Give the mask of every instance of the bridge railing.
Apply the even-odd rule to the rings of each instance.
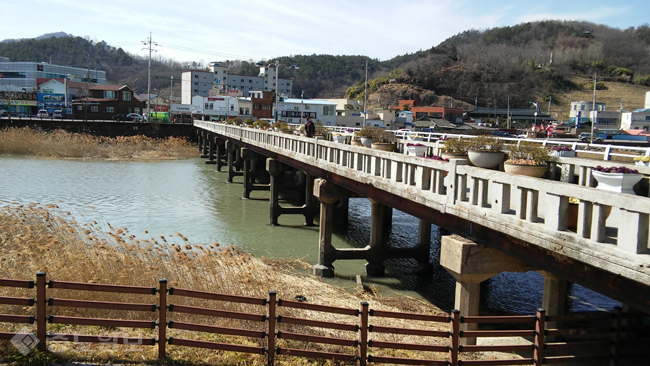
[[[583,259],[585,248],[589,248],[590,253],[607,257],[613,254],[625,260],[613,265],[627,267],[631,274],[645,283],[650,283],[650,270],[637,270],[644,260],[641,256],[648,252],[650,198],[621,194],[594,189],[590,170],[598,164],[598,160],[562,158],[555,164],[563,171],[578,172],[581,176],[579,185],[509,174],[504,172],[467,166],[463,160],[453,160],[449,163],[413,156],[285,134],[199,121],[195,121],[196,126],[311,164],[320,168],[373,186],[440,211],[471,220],[485,226],[508,232],[508,234],[544,246],[560,244],[570,249],[571,255]],[[568,230],[568,204],[571,197],[580,200],[577,229]],[[639,167],[641,172],[650,173],[650,168]],[[609,211],[613,219],[607,219]]]

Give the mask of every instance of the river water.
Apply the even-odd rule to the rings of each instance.
[[[227,174],[199,159],[155,162],[118,162],[53,160],[2,156],[0,160],[0,206],[12,203],[56,203],[62,210],[71,212],[78,221],[95,221],[128,228],[132,235],[147,237],[180,233],[194,243],[216,243],[239,246],[259,257],[302,259],[312,264],[316,263],[318,248],[318,227],[304,227],[302,215],[284,215],[279,218],[279,226],[269,226],[269,211],[268,192],[252,192],[252,199],[242,200],[242,183],[226,183]],[[364,278],[364,284],[376,284],[384,296],[405,295],[423,298],[447,310],[453,309],[454,280],[439,264],[439,233],[433,227],[431,261],[434,266],[434,274],[419,274],[415,260],[389,260],[385,262],[387,275],[383,278]],[[531,314],[541,306],[543,278],[538,272],[503,273],[481,283],[481,314]],[[349,225],[334,229],[333,245],[338,248],[366,246],[370,236],[370,202],[366,199],[350,199]],[[418,219],[394,209],[389,245],[395,247],[409,247],[417,243]],[[570,286],[570,311],[610,310],[620,303],[577,285]],[[325,280],[341,286],[352,286],[356,275],[363,274],[365,261],[353,260],[334,262],[336,278]]]

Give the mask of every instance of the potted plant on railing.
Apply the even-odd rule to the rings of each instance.
[[[417,134],[412,134],[408,136],[407,139],[411,141],[421,141],[423,140],[422,136],[421,136]]]
[[[484,135],[482,135],[475,138],[470,139],[470,147],[468,151],[468,158],[475,166],[489,169],[494,168],[503,162],[505,154],[501,151],[503,144],[503,140],[495,137]]]
[[[363,146],[367,147],[371,147],[371,145],[373,141],[373,137],[374,131],[372,126],[366,126],[355,132],[355,136],[359,138],[359,140]]]
[[[406,149],[407,155],[412,156],[418,156],[422,157],[426,154],[427,148],[427,146],[423,144],[419,143],[407,143],[406,145]]]
[[[470,145],[468,139],[460,138],[455,138],[451,139],[440,139],[445,143],[441,150],[441,157],[448,159],[456,159],[460,158],[464,159],[468,159],[467,155]]]
[[[386,151],[395,151],[395,146],[396,138],[394,134],[386,131],[385,129],[374,125],[371,129],[372,131],[372,141],[371,148]]]
[[[639,157],[635,157],[634,160],[636,165],[645,166],[650,166],[650,156],[637,156]]]
[[[530,141],[522,141],[519,145],[513,144],[505,147],[508,159],[504,162],[504,171],[511,174],[517,174],[540,178],[545,172],[547,168],[548,162],[554,158],[551,153],[552,149]]]
[[[257,119],[259,120],[255,121],[252,123],[255,128],[260,129],[266,130],[267,129],[270,127],[270,122],[266,120]],[[247,121],[251,121],[253,120],[249,118],[244,121],[244,122],[248,124]]]
[[[608,191],[621,193],[636,194],[633,189],[634,185],[640,181],[644,176],[635,169],[631,169],[623,166],[617,167],[607,167],[597,166],[592,169],[592,176],[598,181],[598,185],[596,188]]]
[[[346,141],[346,136],[340,133],[335,132],[335,133],[332,134],[332,141],[338,143],[345,143]]]
[[[558,157],[574,157],[576,156],[576,152],[570,147],[566,146],[553,146],[552,148],[551,146],[552,154],[553,156]]]

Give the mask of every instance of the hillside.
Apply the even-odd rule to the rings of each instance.
[[[303,90],[305,98],[350,98],[363,99],[365,71],[362,66],[368,61],[368,89],[372,106],[395,106],[398,99],[419,99],[421,105],[451,105],[452,97],[456,106],[472,109],[476,99],[481,107],[505,107],[526,108],[532,100],[546,106],[552,100],[551,112],[562,120],[572,100],[591,100],[593,74],[598,71],[599,79],[608,89],[599,94],[598,100],[606,102],[609,110],[618,109],[622,97],[626,110],[643,107],[644,92],[650,85],[650,25],[622,30],[592,23],[573,21],[542,21],[484,30],[469,30],[449,38],[431,49],[398,56],[386,61],[373,60],[365,56],[293,55],[265,61],[300,66],[300,70],[280,68],[280,77],[293,79],[293,93],[298,96]],[[93,42],[87,38],[65,36],[0,43],[0,55],[15,61],[50,61],[55,64],[104,69],[110,83],[131,85],[139,93],[147,90],[147,59],[101,42]],[[164,95],[169,95],[170,77],[179,80],[184,69],[204,69],[206,65],[195,62],[180,63],[158,57],[152,61],[152,89]],[[231,75],[256,75],[259,69],[251,62],[236,60],[213,60],[228,65]],[[173,94],[180,95],[180,84],[175,84]]]

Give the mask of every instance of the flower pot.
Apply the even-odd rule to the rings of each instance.
[[[464,159],[467,161],[467,165],[472,166],[474,165],[469,161],[469,159],[467,155],[458,155],[452,154],[440,153],[440,157],[444,159],[449,159],[450,161],[453,159]]]
[[[360,141],[356,140],[352,140],[351,143],[352,146],[363,146],[363,145]]]
[[[599,182],[597,188],[608,191],[631,194],[635,195],[636,194],[633,189],[634,185],[640,181],[643,177],[643,175],[639,173],[608,173],[592,170],[593,177]]]
[[[372,138],[366,137],[361,137],[360,140],[361,140],[361,144],[366,147],[371,147],[371,146],[373,142]]]
[[[280,132],[281,129],[278,127],[274,127],[274,131],[276,132]]]
[[[533,165],[515,164],[506,162],[504,165],[504,170],[506,173],[513,174],[528,176],[532,177],[541,178],[544,174],[547,168],[547,165]]]
[[[408,137],[407,140],[412,141],[423,141],[423,138],[421,137]]]
[[[635,165],[644,166],[650,166],[650,161],[646,162],[642,161],[636,161]]]
[[[346,141],[346,136],[340,135],[338,136],[333,136],[332,139],[334,142],[339,143],[345,143]]]
[[[392,143],[372,143],[371,146],[374,149],[385,151],[390,151],[390,152],[394,151],[395,145]]]
[[[475,166],[488,169],[497,167],[501,163],[503,162],[505,155],[503,152],[474,151],[470,150],[468,153],[468,157],[471,162]]]
[[[418,156],[422,157],[426,154],[427,148],[426,146],[408,146],[406,147],[407,155],[412,156]]]
[[[574,157],[576,156],[576,152],[574,151],[555,151],[555,149],[552,153],[552,156],[559,157]]]

